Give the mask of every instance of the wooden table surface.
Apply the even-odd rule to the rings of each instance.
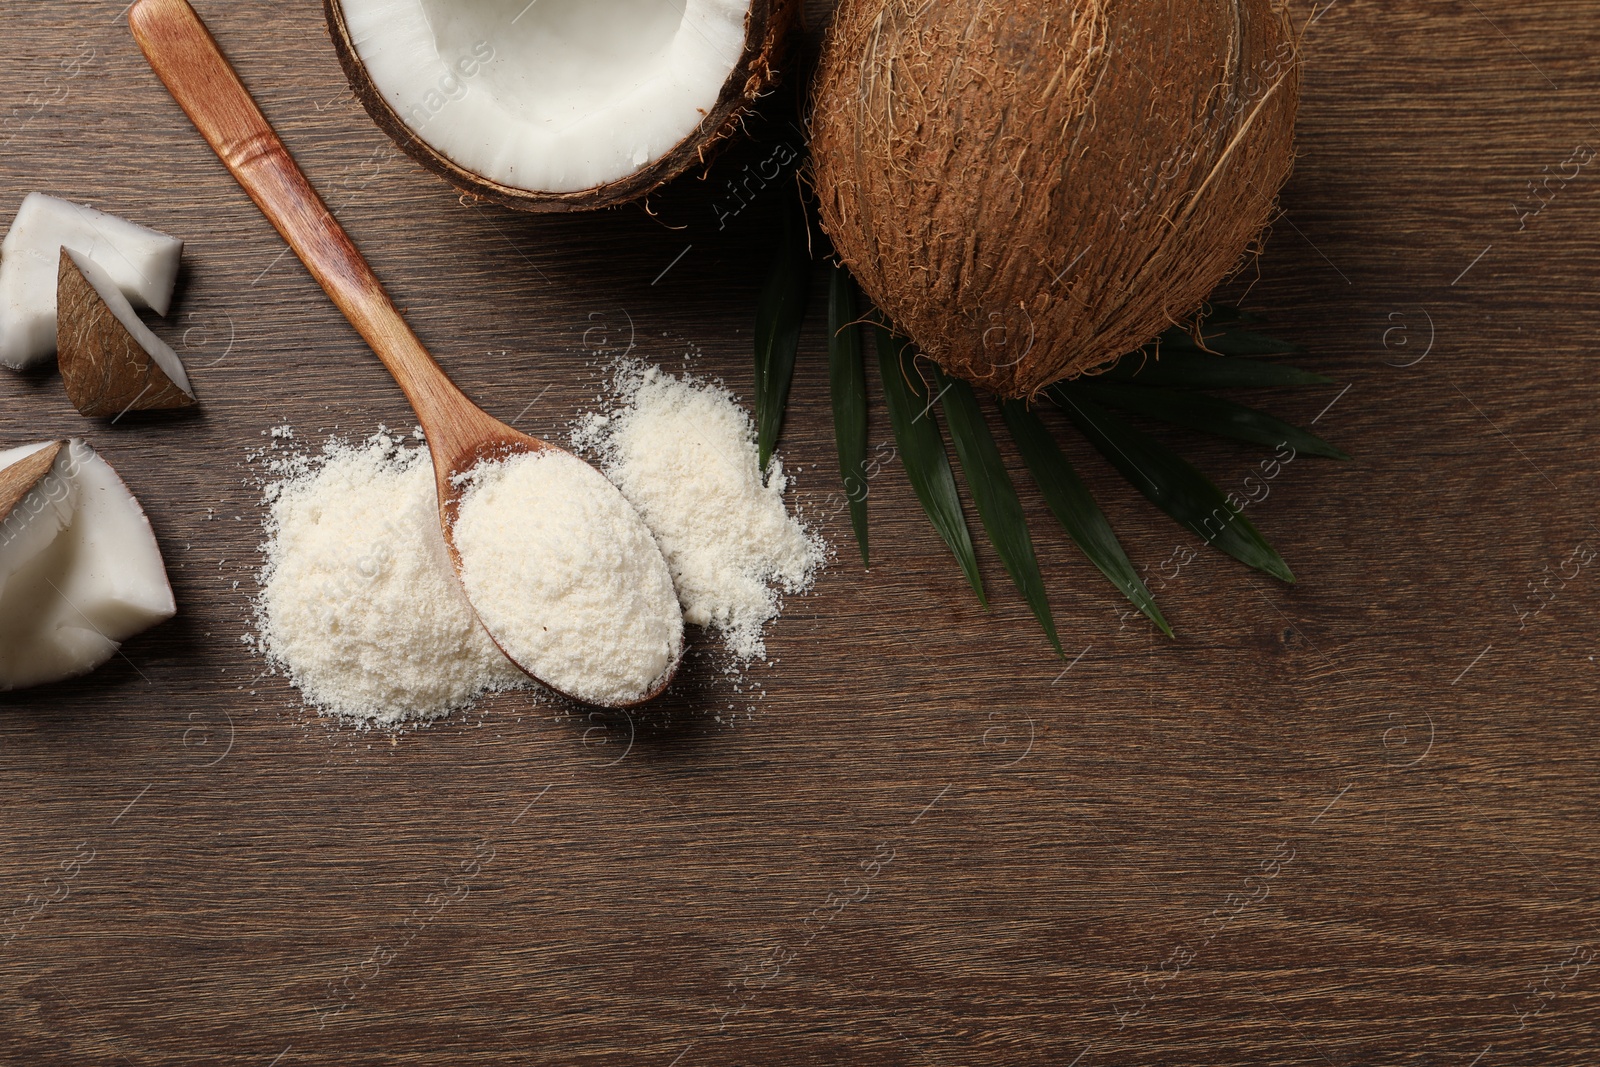
[[[0,224],[35,189],[89,202],[188,239],[180,297],[162,332],[185,357],[205,403],[198,417],[89,422],[71,412],[55,375],[0,375],[0,441],[86,435],[145,501],[170,567],[182,614],[88,680],[0,698],[0,910],[0,1063],[23,1064],[1061,1065],[1186,1064],[1592,1065],[1600,1048],[1596,703],[1597,526],[1600,173],[1579,164],[1600,141],[1600,22],[1569,0],[1334,0],[1308,28],[1300,163],[1248,300],[1340,385],[1272,401],[1356,454],[1354,462],[1294,461],[1252,513],[1302,578],[1290,589],[1208,553],[1171,572],[1195,544],[1071,443],[1181,634],[1168,642],[1136,619],[1028,497],[1068,661],[1056,660],[989,552],[982,556],[995,607],[980,610],[893,469],[872,484],[876,564],[863,573],[836,505],[819,314],[812,315],[784,448],[804,507],[838,549],[814,593],[793,600],[742,690],[702,657],[661,708],[630,723],[592,723],[519,695],[399,737],[320,720],[247,648],[262,512],[251,455],[284,423],[304,442],[412,425],[399,392],[191,129],[137,54],[115,3],[0,2]],[[588,217],[530,217],[469,205],[393,150],[348,93],[313,1],[198,5],[279,128],[449,372],[493,413],[547,435],[594,405],[604,360],[624,350],[749,388],[752,307],[782,193],[773,187],[721,228],[712,199],[730,176],[797,136],[780,110],[703,181],[690,177],[639,208]],[[1177,437],[1226,489],[1256,469],[1249,449]]]

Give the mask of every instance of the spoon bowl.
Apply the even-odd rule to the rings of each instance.
[[[453,535],[462,501],[464,477],[484,463],[502,461],[524,454],[567,451],[549,442],[518,431],[475,409],[482,419],[474,428],[471,439],[457,442],[449,449],[435,449],[433,435],[427,424],[423,422],[433,460],[442,531],[450,560],[459,581],[462,573],[462,560]],[[576,703],[626,710],[646,704],[660,696],[671,684],[681,663],[681,652],[658,683],[637,700],[594,705],[541,678],[531,669],[517,660],[492,629],[485,623],[485,632],[508,659],[550,691]]]
[[[473,403],[446,375],[405,322],[375,274],[303,174],[187,0],[138,0],[127,13],[134,37],[156,73],[221,160],[388,369],[406,395],[427,438],[435,472],[441,528],[458,581],[462,565],[453,532],[461,501],[461,478],[485,461],[503,460],[520,454],[566,450],[503,424]],[[638,700],[597,705],[560,691],[507,653],[509,659],[542,686],[574,702],[623,709],[636,707],[658,697],[670,684],[681,662],[681,651],[659,681]],[[488,634],[505,653],[501,639],[486,626]]]

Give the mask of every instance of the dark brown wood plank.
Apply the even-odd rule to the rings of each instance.
[[[1586,170],[1523,227],[1512,205],[1579,145],[1600,147],[1600,28],[1583,6],[1544,0],[1395,4],[1337,0],[1308,29],[1301,163],[1247,299],[1341,386],[1274,400],[1357,456],[1349,465],[1296,460],[1251,512],[1302,578],[1289,590],[1210,553],[1157,580],[1192,543],[1070,443],[1182,636],[1168,643],[1134,617],[1028,497],[1071,671],[1064,672],[989,553],[993,611],[980,611],[893,468],[871,484],[876,564],[863,574],[836,499],[817,300],[783,447],[805,504],[840,551],[815,593],[791,601],[751,697],[700,662],[659,712],[609,732],[514,696],[416,734],[362,735],[312,717],[246,647],[261,510],[248,454],[285,421],[305,439],[412,425],[400,393],[148,72],[113,5],[6,2],[0,104],[0,224],[33,189],[86,201],[189,240],[179,302],[160,332],[186,357],[204,406],[195,418],[87,422],[72,412],[55,377],[0,375],[0,444],[87,435],[145,501],[170,566],[182,613],[91,679],[0,699],[0,915],[13,917],[0,957],[0,1061],[31,1064],[985,1064],[1589,1064],[1600,1019],[1596,723],[1600,570],[1586,566],[1535,616],[1529,587],[1600,536],[1593,522],[1600,419],[1591,348],[1600,327],[1600,174]],[[771,243],[777,187],[721,227],[711,197],[794,133],[781,109],[709,174],[666,190],[644,211],[536,219],[469,205],[392,149],[347,92],[316,4],[233,5],[199,4],[247,83],[429,347],[470,395],[521,430],[556,437],[596,396],[601,358],[623,349],[749,387],[751,306]],[[1225,488],[1239,487],[1258,461],[1246,448],[1174,435]]]

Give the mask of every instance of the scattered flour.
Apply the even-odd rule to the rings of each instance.
[[[614,409],[578,420],[573,443],[600,463],[606,476],[560,452],[483,465],[469,477],[454,534],[466,583],[485,623],[480,625],[452,572],[438,526],[433,474],[427,451],[383,431],[359,445],[332,441],[319,456],[276,451],[296,440],[288,425],[270,430],[266,564],[259,577],[257,645],[301,691],[307,703],[340,717],[388,726],[441,717],[487,692],[521,688],[529,679],[490,641],[485,624],[517,659],[554,687],[580,699],[611,705],[630,703],[649,691],[683,653],[683,621],[717,632],[735,662],[723,665],[736,693],[759,693],[742,666],[765,658],[764,629],[781,611],[781,596],[809,590],[827,553],[823,541],[788,513],[783,496],[789,483],[777,459],[762,481],[752,420],[721,385],[635,363],[620,365],[613,384]]]
[[[527,677],[501,654],[478,623],[451,570],[440,532],[432,468],[426,448],[407,448],[382,431],[361,445],[330,442],[321,456],[294,455],[274,459],[268,467],[278,478],[267,487],[266,558],[256,604],[260,643],[268,659],[300,689],[306,702],[340,717],[393,725],[443,716],[487,691],[507,690],[527,684]],[[293,437],[284,426],[272,435],[279,440]]]
[[[822,540],[789,515],[783,497],[788,482],[776,457],[763,484],[752,420],[724,387],[688,376],[676,377],[655,366],[623,364],[615,378],[618,409],[582,418],[574,431],[574,446],[598,458],[604,471],[653,531],[669,566],[686,622],[720,632],[728,649],[741,661],[765,658],[764,627],[781,612],[780,594],[809,590],[826,551]]]
[[[481,464],[467,475],[452,538],[462,561],[462,581],[484,624],[510,657],[557,691],[591,704],[618,706],[635,703],[649,695],[676,666],[683,648],[683,618],[663,555],[637,512],[596,469],[567,452],[549,450]]]

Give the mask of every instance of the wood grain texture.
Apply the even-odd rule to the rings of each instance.
[[[737,691],[710,655],[695,658],[659,713],[602,724],[512,696],[396,739],[322,722],[246,646],[262,513],[251,454],[286,422],[302,444],[411,424],[404,398],[151,76],[113,5],[1,3],[10,47],[0,77],[0,224],[36,188],[89,203],[186,238],[186,270],[163,334],[186,359],[204,404],[198,417],[81,420],[52,375],[0,376],[0,443],[86,436],[144,500],[171,568],[181,614],[89,680],[0,698],[0,1062],[22,1064],[1018,1064],[1576,1065],[1593,1063],[1600,1006],[1595,710],[1600,691],[1594,478],[1600,444],[1592,339],[1600,332],[1600,174],[1575,150],[1598,143],[1600,25],[1558,0],[1326,4],[1307,34],[1300,163],[1246,300],[1342,385],[1274,401],[1357,457],[1345,465],[1300,458],[1257,488],[1251,514],[1302,579],[1290,590],[1197,547],[1064,435],[1181,637],[1160,639],[1071,548],[1035,495],[1026,496],[1069,663],[1057,660],[987,552],[993,611],[980,611],[891,462],[871,484],[874,568],[859,569],[834,471],[820,299],[814,298],[783,448],[798,500],[840,551],[815,593],[793,600],[768,641],[776,661]],[[605,357],[621,353],[699,369],[748,392],[753,298],[768,259],[782,182],[728,191],[795,135],[781,106],[706,177],[675,182],[644,210],[535,218],[469,205],[394,150],[348,93],[315,3],[226,5],[199,5],[269,117],[450,375],[498,417],[546,437],[595,404]],[[1260,473],[1249,449],[1171,434],[1227,490]],[[889,438],[875,397],[870,441]]]

